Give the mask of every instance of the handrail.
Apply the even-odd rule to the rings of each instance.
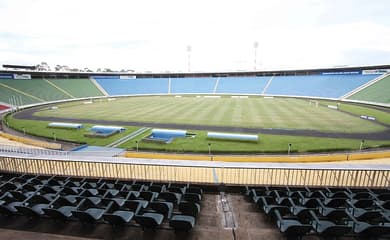
[[[234,185],[278,185],[301,186],[343,186],[366,187],[390,187],[390,165],[384,164],[379,165],[365,164],[336,164],[270,163],[250,163],[175,160],[136,159],[119,157],[97,157],[73,155],[68,152],[62,154],[53,154],[54,150],[43,155],[43,152],[28,152],[0,151],[0,171],[4,172],[75,176],[80,177],[115,178],[126,179],[139,179],[155,181],[170,181]]]

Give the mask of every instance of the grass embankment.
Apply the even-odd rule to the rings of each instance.
[[[321,100],[320,102],[326,105],[337,105],[337,103],[340,110],[345,111],[358,116],[364,115],[367,116],[371,116],[375,117],[377,121],[385,124],[389,124],[390,126],[390,113],[385,111],[381,111],[381,107],[369,107],[353,104],[341,102],[331,101],[323,101]]]
[[[260,142],[248,142],[215,140],[207,139],[207,132],[203,131],[189,131],[196,134],[196,138],[181,138],[175,139],[171,144],[163,144],[142,142],[142,138],[151,133],[149,131],[119,146],[120,147],[132,150],[136,150],[136,141],[138,141],[139,150],[186,153],[208,153],[208,145],[210,142],[212,153],[248,154],[265,153],[286,153],[288,148],[288,144],[292,144],[291,152],[319,152],[332,151],[355,150],[360,148],[360,140],[311,137],[288,136],[260,134]],[[138,127],[124,126],[128,129],[124,132],[107,138],[95,138],[85,137],[84,134],[93,124],[83,124],[86,128],[79,130],[73,130],[49,128],[47,126],[49,122],[45,121],[39,121],[15,119],[8,115],[7,119],[9,126],[21,132],[25,129],[27,134],[46,137],[52,139],[55,133],[56,139],[99,146],[104,146],[138,129]],[[390,141],[370,141],[366,140],[364,144],[364,148],[370,148],[390,145]]]
[[[25,130],[26,134],[31,135],[44,137],[54,139],[54,135],[57,140],[62,140],[69,141],[82,144],[86,144],[100,146],[104,146],[131,133],[131,132],[136,131],[140,127],[135,127],[123,126],[127,129],[124,132],[110,136],[111,137],[103,138],[87,137],[83,134],[90,132],[87,130],[95,124],[83,124],[84,128],[79,130],[69,129],[51,128],[47,127],[49,121],[40,121],[15,119],[10,114],[4,121],[8,121],[8,125],[14,129],[22,132]]]
[[[308,152],[316,152],[339,151],[356,150],[360,148],[360,140],[349,139],[329,138],[290,136],[260,134],[260,142],[246,142],[222,140],[215,140],[207,139],[207,132],[203,131],[190,131],[196,134],[196,138],[178,138],[169,144],[162,144],[145,142],[141,141],[143,137],[147,136],[150,132],[145,133],[119,146],[121,147],[136,150],[136,140],[140,151],[147,151],[151,150],[155,151],[187,153],[208,153],[208,144],[211,143],[211,152],[214,153],[245,154],[268,153],[287,153],[288,144],[291,144],[291,152],[297,152],[301,153]],[[390,146],[390,141],[377,141],[365,140],[363,147],[366,148],[372,148],[384,146]]]

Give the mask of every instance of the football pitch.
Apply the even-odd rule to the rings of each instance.
[[[43,117],[53,117],[71,119],[75,123],[78,119],[107,120],[131,122],[178,124],[256,128],[261,128],[307,130],[314,130],[326,132],[357,133],[363,133],[378,132],[386,130],[386,126],[369,121],[360,119],[358,114],[352,114],[332,109],[320,104],[316,105],[305,99],[252,97],[244,98],[233,98],[229,96],[223,96],[219,98],[208,98],[204,96],[183,96],[179,97],[169,96],[141,96],[139,97],[118,98],[113,101],[102,99],[94,100],[93,104],[85,104],[81,102],[76,102],[57,104],[58,109],[46,108],[34,113],[34,116]]]

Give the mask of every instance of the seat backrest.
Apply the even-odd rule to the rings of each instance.
[[[186,202],[182,201],[179,205],[179,211],[181,211],[184,215],[188,215],[196,217],[199,214],[200,210],[200,205],[198,203],[192,202]]]
[[[171,215],[173,210],[173,203],[169,202],[151,202],[150,205],[151,208],[157,212],[163,214],[166,218],[170,218]]]

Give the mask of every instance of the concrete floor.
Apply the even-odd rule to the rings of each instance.
[[[181,239],[196,240],[200,239],[213,240],[236,240],[240,239],[257,240],[279,240],[286,239],[266,216],[258,211],[252,203],[246,201],[242,195],[238,194],[226,194],[226,199],[234,216],[233,221],[236,226],[235,230],[224,228],[226,216],[220,204],[220,196],[216,194],[205,194],[201,206],[201,212],[197,219],[196,225],[194,229],[188,233],[176,233],[168,228],[167,222],[163,224],[162,228],[154,231],[143,231],[140,227],[132,226],[119,227],[113,228],[109,225],[103,223],[90,226],[81,224],[77,221],[61,222],[55,222],[49,219],[30,220],[24,217],[4,217],[0,218],[0,239],[37,239],[41,240],[45,239],[64,240],[101,239],[141,239],[150,240],[154,239],[165,240],[172,239],[177,240]],[[321,238],[315,236],[305,236],[303,240],[316,240]],[[344,239],[353,239],[351,238],[341,238]]]

